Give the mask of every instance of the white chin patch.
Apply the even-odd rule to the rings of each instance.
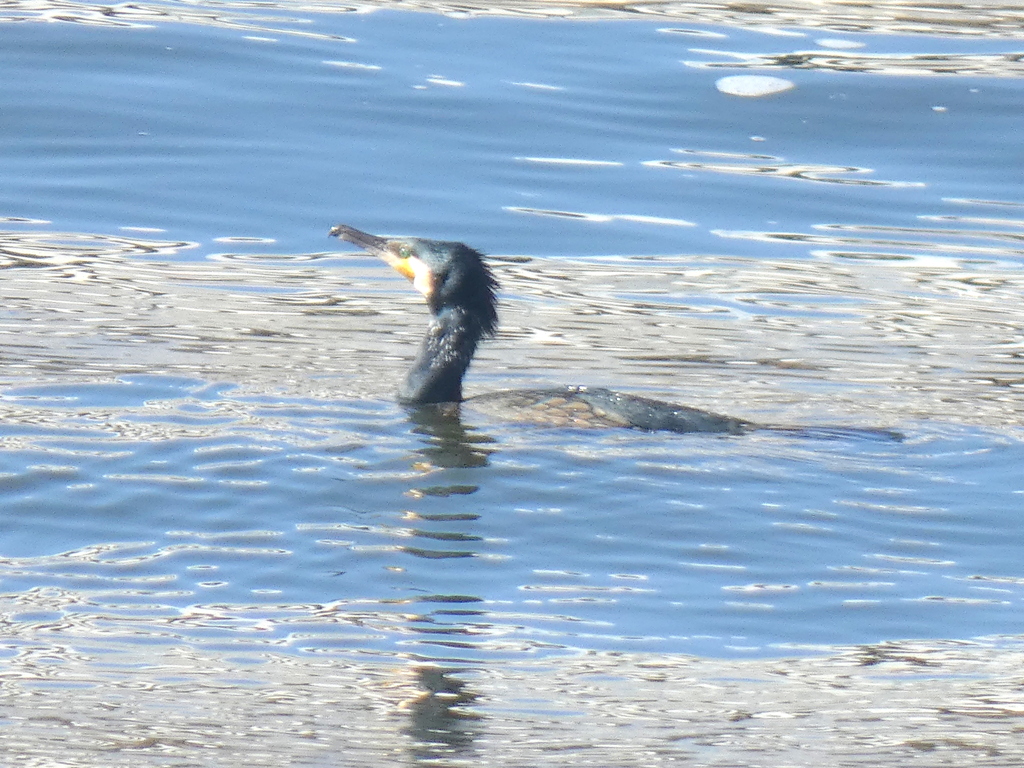
[[[407,259],[413,273],[413,287],[426,297],[430,297],[434,291],[434,283],[432,274],[426,264],[417,258],[413,257]]]

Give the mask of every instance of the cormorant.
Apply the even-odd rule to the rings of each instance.
[[[462,382],[479,342],[495,333],[497,326],[497,283],[481,253],[460,242],[413,238],[382,238],[339,223],[329,234],[360,246],[412,281],[414,287],[424,296],[431,314],[429,327],[411,369],[398,391],[399,401],[408,405],[463,403]],[[698,432],[738,434],[760,427],[754,423],[693,408],[583,385],[556,388],[504,391],[471,397],[466,402],[476,409],[506,413],[513,408],[519,421],[560,426],[603,427],[625,427],[651,431]]]

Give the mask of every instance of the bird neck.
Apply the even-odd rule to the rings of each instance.
[[[462,379],[469,366],[479,341],[485,330],[463,306],[441,307],[433,314],[429,328],[423,340],[418,354],[399,392],[399,400],[407,404],[419,404],[457,402],[462,400]]]

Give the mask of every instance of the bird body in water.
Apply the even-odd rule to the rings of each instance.
[[[413,364],[398,391],[399,401],[408,405],[463,403],[462,381],[480,341],[494,334],[497,328],[497,282],[480,253],[460,242],[411,238],[382,238],[345,225],[336,225],[329,234],[359,246],[408,278],[425,298],[431,315],[428,329]],[[600,388],[567,385],[565,387],[494,392],[470,398],[467,402],[479,410],[514,414],[517,421],[572,427],[626,427],[651,431],[740,433],[756,426],[749,422],[696,409]]]
[[[416,358],[398,392],[400,402],[411,406],[468,404],[475,409],[525,423],[575,427],[623,427],[649,431],[692,432],[740,434],[757,429],[819,437],[878,437],[901,440],[899,433],[881,430],[838,427],[798,428],[768,426],[676,404],[600,388],[581,386],[503,391],[462,399],[462,381],[480,341],[493,335],[497,328],[497,283],[481,253],[460,242],[413,238],[383,238],[340,224],[332,228],[329,234],[363,248],[412,281],[413,287],[424,296],[432,317]]]

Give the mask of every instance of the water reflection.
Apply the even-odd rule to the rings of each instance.
[[[726,59],[717,61],[685,61],[688,66],[696,68],[716,68],[764,70],[769,69],[796,70],[803,69],[909,76],[927,76],[944,75],[998,77],[1021,77],[1024,73],[1024,58],[1019,53],[973,54],[934,53],[930,54],[877,54],[854,52],[816,51],[802,51],[772,54],[759,53],[755,54],[714,50],[691,49],[691,53],[719,56]]]
[[[848,174],[870,174],[874,170],[866,168],[808,163],[792,163],[770,155],[713,152],[690,149],[676,149],[671,151],[695,158],[691,160],[657,160],[647,161],[642,164],[649,167],[707,171],[716,173],[784,177],[809,181],[848,185],[900,188],[907,187],[923,187],[922,182],[894,181],[860,178],[848,178]],[[723,162],[731,159],[738,162]]]
[[[980,755],[1003,765],[1020,764],[1019,640],[884,643],[833,649],[816,657],[761,660],[719,660],[619,652],[474,669],[365,659],[298,658],[268,650],[258,654],[153,646],[144,649],[106,637],[102,650],[70,648],[54,630],[44,630],[4,645],[5,747],[27,763],[49,764],[56,753],[67,766],[200,764],[214,768],[238,766],[240,754],[254,768],[303,765],[525,765],[555,768],[581,764],[612,765],[699,763],[711,752],[724,764],[790,760],[794,744],[826,763],[839,753],[852,765],[901,764],[919,755],[927,762],[939,751],[957,764],[974,764]]]
[[[266,11],[277,9],[284,10],[287,6],[262,1],[234,3],[230,9],[217,2],[210,3],[208,9],[199,4],[183,7],[171,7],[140,3],[124,3],[116,5],[96,5],[68,0],[49,0],[39,3],[28,0],[19,0],[4,7],[1,18],[5,22],[56,22],[103,27],[126,28],[146,28],[159,23],[181,23],[211,26],[247,31],[350,43],[355,41],[350,37],[315,32],[301,28],[305,19],[263,15]],[[358,12],[357,8],[350,6],[332,6],[331,11],[346,13]],[[291,6],[294,10],[313,11],[314,6]]]
[[[433,666],[420,666],[413,669],[416,682],[422,689],[422,694],[404,703],[403,707],[408,713],[411,723],[402,731],[415,741],[408,751],[414,760],[432,765],[446,764],[449,759],[458,764],[475,755],[471,748],[475,740],[487,731],[481,715],[468,709],[480,698],[468,688],[466,682],[455,676],[460,670]]]
[[[135,236],[72,232],[56,232],[45,230],[25,231],[0,231],[0,269],[35,267],[46,268],[88,267],[93,261],[117,258],[150,257],[154,256],[173,257],[184,251],[198,247],[198,243],[186,241],[169,241],[146,239]],[[12,220],[9,216],[5,222],[39,225],[49,223],[23,220]]]
[[[939,9],[908,0],[892,0],[883,6],[852,4],[809,5],[798,0],[781,0],[770,5],[750,5],[727,2],[704,2],[695,8],[691,3],[638,0],[625,4],[598,4],[577,0],[554,4],[532,0],[490,0],[486,3],[463,2],[453,3],[442,0],[364,0],[351,4],[325,4],[311,0],[244,0],[232,3],[230,10],[215,2],[192,4],[186,7],[154,6],[140,4],[96,5],[68,0],[16,0],[5,5],[1,18],[7,22],[57,22],[116,27],[144,27],[157,23],[187,23],[231,28],[275,35],[289,35],[351,42],[350,38],[320,34],[295,27],[302,20],[265,15],[270,12],[311,13],[362,13],[384,7],[436,13],[458,18],[501,15],[530,18],[629,19],[683,19],[695,23],[757,28],[772,33],[779,27],[822,28],[865,33],[954,35],[970,37],[1004,36],[1019,26],[1019,9],[1014,2],[970,3],[945,3]],[[709,37],[703,30],[668,28],[664,32]]]
[[[1006,230],[946,227],[939,228],[841,224],[822,224],[813,226],[814,233],[789,232],[716,230],[715,234],[723,238],[784,242],[816,246],[812,253],[819,256],[847,259],[899,260],[912,261],[941,253],[951,257],[976,260],[981,263],[1003,260],[1018,262],[1024,257],[1023,237],[1015,228],[1017,224],[1011,220],[1005,220]],[[959,217],[942,217],[942,221],[960,222]],[[964,243],[963,241],[980,241],[984,244]],[[926,220],[933,217],[921,217]]]
[[[495,438],[466,427],[462,422],[459,408],[447,404],[437,405],[425,405],[409,409],[409,418],[414,427],[413,432],[426,438],[424,446],[416,452],[423,458],[422,468],[469,468],[486,466],[490,455],[494,450]]]
[[[593,223],[607,223],[615,221],[639,223],[644,224],[690,227],[697,226],[692,222],[680,219],[629,214],[606,214],[536,208],[520,206],[506,206],[505,210],[516,213],[586,221]]]

